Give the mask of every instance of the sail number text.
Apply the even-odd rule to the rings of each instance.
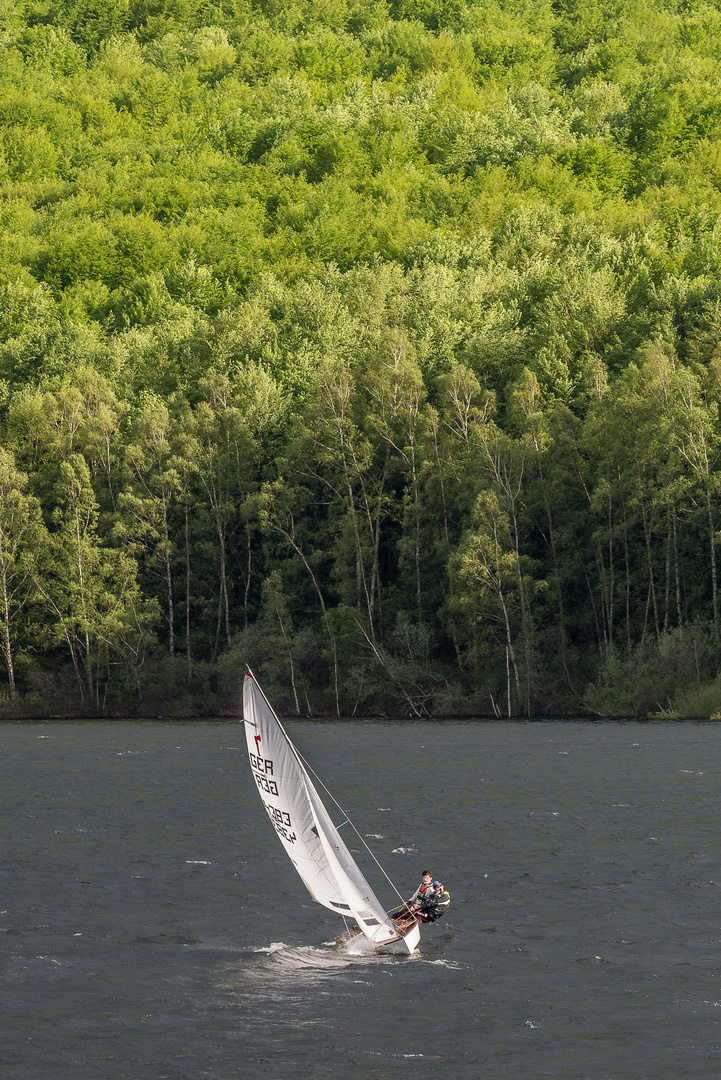
[[[268,780],[268,776],[273,776],[273,761],[250,753],[250,762],[256,782],[260,790],[276,796],[279,794],[277,783],[272,780]]]
[[[265,792],[272,795],[279,796],[277,781],[268,778],[273,776],[274,772],[273,760],[262,757],[252,753],[249,754],[251,767],[257,784],[261,792]],[[264,801],[265,806],[270,818],[278,833],[288,842],[295,843],[297,838],[292,826],[290,814]]]
[[[254,773],[256,781],[260,790],[277,796],[279,793],[277,783],[258,773]]]
[[[268,775],[273,775],[274,769],[273,760],[264,758],[251,753],[250,752],[249,756],[252,769]]]
[[[294,843],[297,838],[295,832],[291,831],[292,827],[292,823],[290,814],[277,808],[266,802],[264,804],[271,820],[278,833],[290,843]]]

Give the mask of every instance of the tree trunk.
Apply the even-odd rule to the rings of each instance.
[[[674,504],[672,513],[673,533],[674,559],[676,600],[678,625],[680,628],[683,624],[681,601],[680,576],[678,554],[677,531],[677,523],[675,506]]]
[[[642,517],[646,547],[647,559],[649,575],[649,595],[652,605],[654,616],[654,622],[657,640],[660,640],[660,629],[653,566],[651,544],[652,525],[651,520],[647,521],[645,503],[641,501]]]
[[[190,683],[192,676],[192,664],[190,630],[191,621],[190,612],[190,602],[191,594],[190,581],[191,581],[190,570],[189,518],[187,502],[185,508],[185,539],[186,561],[186,647],[188,671],[188,683]]]
[[[295,679],[294,664],[292,650],[287,636],[285,630],[283,620],[277,602],[274,602],[274,605],[282,636],[284,640],[288,654],[289,660],[291,683],[293,691],[296,710],[296,715],[300,716],[300,710]]]
[[[15,701],[16,697],[16,688],[12,655],[10,628],[10,608],[5,570],[3,566],[2,573],[3,628],[3,652],[7,668],[9,688],[11,701]]]
[[[174,608],[172,582],[171,551],[167,515],[167,509],[164,498],[163,501],[164,557],[166,576],[168,611],[169,641],[169,651],[172,658],[175,650],[174,633]]]
[[[709,491],[707,487],[706,493],[710,547],[711,572],[712,588],[712,607],[714,627],[716,629],[718,625],[717,581],[717,568],[715,550],[715,531],[713,517],[713,510]]]

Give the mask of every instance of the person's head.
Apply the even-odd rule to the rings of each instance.
[[[443,891],[443,886],[441,882],[437,880],[433,880],[433,886],[436,891]]]
[[[425,868],[422,872],[422,880],[424,884],[430,884],[432,881],[432,875],[430,871]]]

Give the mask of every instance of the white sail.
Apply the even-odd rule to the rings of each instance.
[[[356,921],[364,935],[378,945],[396,938],[399,934],[358,867],[326,810],[298,754],[253,676],[249,674],[245,676],[243,700],[244,718],[251,769],[263,803],[281,842],[312,897],[327,908]]]

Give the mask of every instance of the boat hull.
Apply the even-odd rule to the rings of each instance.
[[[406,932],[400,933],[398,938],[378,947],[376,951],[384,953],[390,953],[394,955],[412,955],[416,950],[420,943],[420,925],[414,921],[414,925],[409,928]]]
[[[398,936],[384,943],[375,945],[375,951],[382,954],[403,955],[412,955],[417,949],[420,943],[420,924],[414,919],[407,919],[397,924]],[[336,942],[340,945],[344,945],[360,936],[361,932],[357,926],[340,936]]]

